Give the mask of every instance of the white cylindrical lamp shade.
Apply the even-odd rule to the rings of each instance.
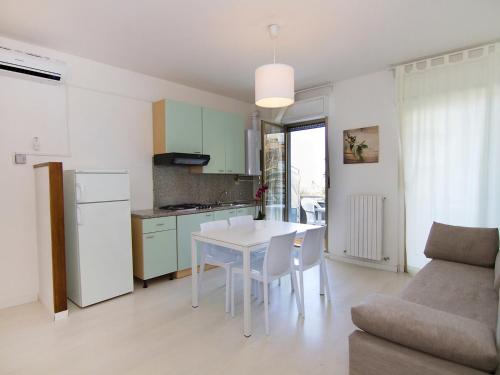
[[[294,68],[285,64],[267,64],[256,69],[255,74],[255,104],[260,107],[273,108],[285,107],[294,103]]]

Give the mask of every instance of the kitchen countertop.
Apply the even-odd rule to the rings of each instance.
[[[247,203],[242,203],[230,205],[225,205],[217,206],[205,209],[198,209],[178,210],[172,211],[160,209],[149,209],[132,211],[132,217],[137,217],[143,219],[163,217],[174,216],[179,216],[183,215],[196,214],[205,212],[209,212],[242,208],[255,206],[255,202],[245,202]]]

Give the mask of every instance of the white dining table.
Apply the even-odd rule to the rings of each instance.
[[[250,337],[252,333],[251,320],[251,299],[250,256],[251,252],[265,248],[270,241],[272,237],[296,231],[297,238],[302,238],[307,230],[320,227],[315,225],[293,223],[289,222],[262,220],[254,221],[254,225],[232,227],[222,230],[192,233],[191,255],[192,261],[192,307],[195,308],[199,307],[198,268],[197,253],[198,243],[205,243],[217,245],[227,248],[242,252],[243,260],[243,279],[244,301],[243,305],[244,315],[244,337]]]

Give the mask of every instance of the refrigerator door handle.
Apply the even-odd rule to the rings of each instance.
[[[84,191],[83,187],[80,183],[76,183],[76,202],[83,201],[83,195]]]
[[[80,207],[77,206],[76,214],[77,224],[78,225],[83,225],[83,223],[81,211]]]

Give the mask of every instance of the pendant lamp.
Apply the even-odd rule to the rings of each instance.
[[[285,107],[294,103],[294,69],[289,65],[276,63],[276,41],[279,31],[279,25],[273,24],[268,27],[270,37],[275,41],[274,46],[273,63],[260,66],[255,70],[255,104],[260,107],[273,108]]]

